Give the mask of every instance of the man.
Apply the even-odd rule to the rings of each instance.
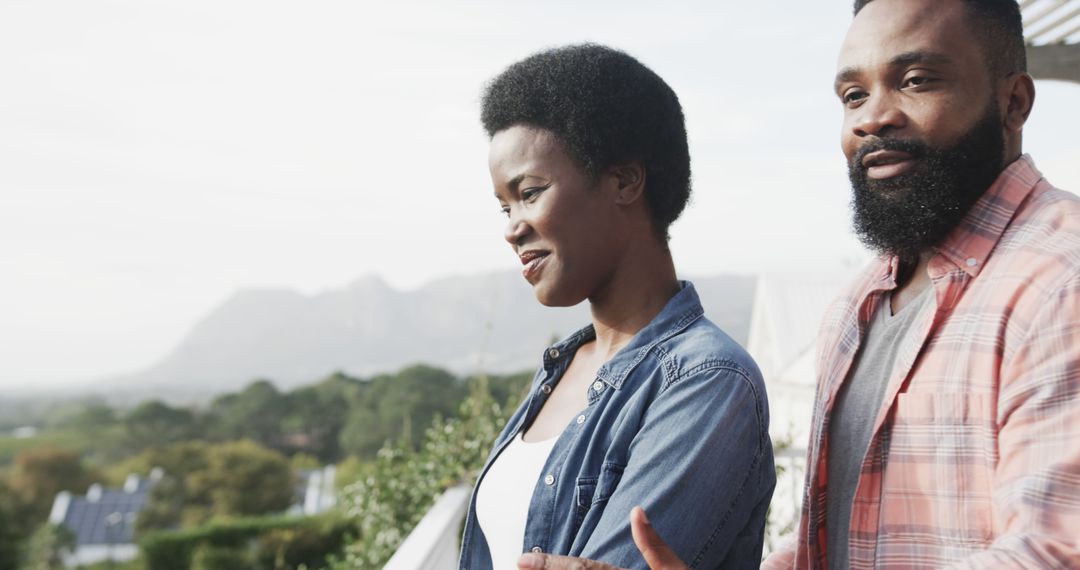
[[[842,142],[854,191],[855,231],[881,255],[826,314],[819,340],[818,385],[798,543],[781,549],[765,562],[767,568],[953,567],[958,568],[1080,568],[1080,200],[1049,185],[1021,149],[1022,129],[1034,101],[1034,84],[1026,72],[1020,12],[1013,0],[857,0],[854,19],[840,55],[835,92],[845,108]],[[683,568],[635,509],[630,522],[643,557],[652,568]],[[600,563],[524,556],[520,568],[605,568]]]

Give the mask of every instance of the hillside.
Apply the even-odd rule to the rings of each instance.
[[[463,374],[479,372],[510,372],[534,368],[541,350],[554,339],[567,335],[587,323],[587,305],[561,309],[546,308],[537,303],[528,284],[515,272],[444,278],[412,291],[395,290],[376,277],[365,277],[344,288],[310,296],[287,290],[242,290],[205,316],[164,359],[145,371],[96,383],[97,391],[113,400],[153,395],[175,400],[204,400],[224,391],[237,389],[256,377],[268,378],[284,388],[310,382],[338,369],[358,376],[397,369],[419,361]],[[693,279],[705,304],[707,316],[745,345],[755,279],[740,275]]]

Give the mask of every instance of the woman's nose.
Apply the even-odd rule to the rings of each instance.
[[[528,224],[511,210],[507,224],[504,230],[504,239],[512,245],[517,245],[528,233]]]

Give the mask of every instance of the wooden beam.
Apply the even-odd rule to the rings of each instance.
[[[1051,44],[1053,45],[1027,46],[1028,71],[1036,79],[1052,79],[1069,81],[1080,83],[1080,44]]]
[[[1080,3],[1076,3],[1070,11],[1059,11],[1054,20],[1037,31],[1027,30],[1026,39],[1029,44],[1046,44],[1061,43],[1080,29]],[[1067,25],[1074,26],[1070,29]]]
[[[1023,27],[1027,29],[1053,14],[1060,8],[1066,4],[1066,0],[1048,0],[1041,5],[1042,10],[1032,15],[1033,10],[1029,10],[1023,14]]]

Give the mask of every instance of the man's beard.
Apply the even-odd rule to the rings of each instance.
[[[914,139],[878,138],[864,144],[849,164],[849,176],[853,189],[854,230],[862,242],[878,252],[898,255],[904,262],[914,262],[920,254],[941,243],[1000,174],[1003,168],[1005,142],[1000,115],[996,105],[992,103],[979,121],[951,148],[936,148]],[[895,150],[911,154],[917,162],[913,171],[883,180],[869,179],[862,161],[867,154],[880,150]]]

